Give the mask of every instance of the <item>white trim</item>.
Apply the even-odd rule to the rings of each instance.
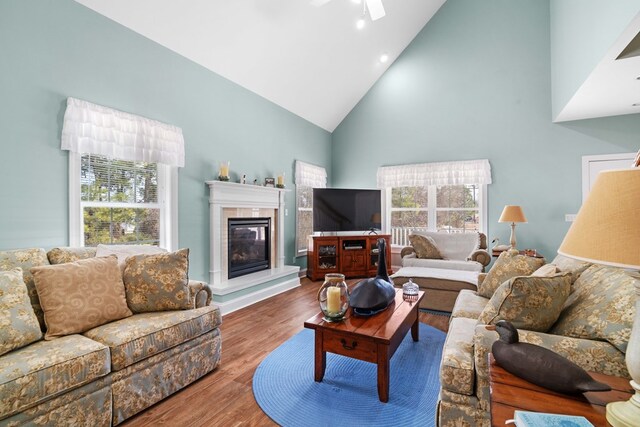
[[[219,307],[222,315],[225,315],[271,297],[290,290],[300,286],[300,281],[299,277],[297,277],[277,284],[268,288],[262,289],[251,293],[226,302],[216,302],[215,293],[213,299],[213,304]]]
[[[84,234],[82,231],[84,227],[80,206],[81,200],[80,172],[81,166],[81,154],[74,152],[69,152],[69,175],[68,179],[69,185],[69,245],[73,247],[79,247],[84,246]]]
[[[480,232],[487,235],[488,231],[488,187],[486,184],[482,184],[478,187],[480,187],[480,193],[479,202],[481,203],[480,210],[481,215],[480,222]]]
[[[594,155],[582,156],[582,203],[586,200],[589,193],[595,180],[591,180],[592,172],[598,172],[606,170],[625,168],[625,163],[629,168],[633,168],[633,163],[638,153],[620,153],[618,154]]]

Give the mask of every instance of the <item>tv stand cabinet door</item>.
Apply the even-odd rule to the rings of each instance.
[[[342,249],[341,263],[344,275],[348,277],[355,276],[363,276],[367,274],[367,253],[366,249],[351,249],[353,250]]]
[[[307,255],[307,276],[312,280],[320,280],[324,279],[325,274],[332,273],[336,273],[340,272],[340,254],[339,239],[336,237],[314,236],[312,238],[313,242],[310,246]]]

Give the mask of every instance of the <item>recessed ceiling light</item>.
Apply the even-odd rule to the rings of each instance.
[[[379,59],[381,63],[385,63],[387,62],[389,58],[388,54],[384,53],[386,54],[382,54]]]
[[[364,18],[361,18],[356,21],[356,28],[359,29],[363,29],[365,26],[366,22]]]

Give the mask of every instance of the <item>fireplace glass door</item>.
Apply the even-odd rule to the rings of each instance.
[[[228,275],[229,279],[252,273],[258,271],[270,268],[270,218],[229,218],[228,223]]]

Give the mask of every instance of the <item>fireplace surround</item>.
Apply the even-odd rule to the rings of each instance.
[[[214,303],[220,307],[223,315],[300,285],[299,266],[285,265],[284,238],[284,223],[286,214],[285,195],[289,190],[269,187],[218,181],[207,181],[209,192],[210,222],[210,257],[209,280],[212,290]],[[268,218],[270,222],[269,231],[269,268],[263,268],[238,277],[229,277],[229,233],[228,222],[230,218],[251,220]]]

